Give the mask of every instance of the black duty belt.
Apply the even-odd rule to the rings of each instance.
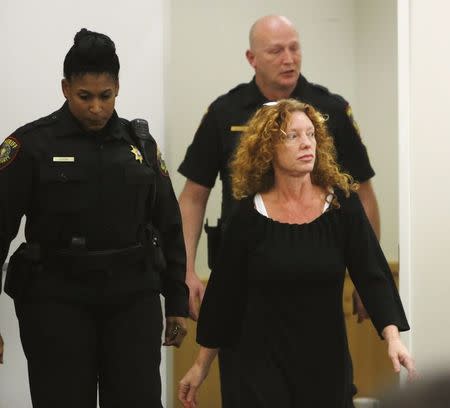
[[[82,270],[105,270],[117,266],[137,262],[144,259],[146,254],[146,247],[142,244],[137,244],[133,246],[119,249],[115,249],[92,251],[85,249],[72,248],[66,249],[48,249],[43,251],[43,261],[51,265],[68,266]]]

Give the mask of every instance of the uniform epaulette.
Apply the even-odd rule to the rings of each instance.
[[[126,128],[129,128],[130,124],[130,121],[124,118],[119,117],[118,119],[119,119],[120,124]]]
[[[226,93],[221,95],[217,98],[209,105],[208,110],[208,112],[211,108],[218,107],[222,107],[224,103],[226,105],[224,106],[229,106],[230,102],[230,97],[234,98],[238,97],[240,100],[240,94],[243,89],[249,84],[245,83],[241,83],[236,86],[230,90]]]
[[[322,85],[321,85],[314,83],[310,83],[310,85],[316,88],[324,93],[329,94],[327,95],[331,94],[331,93],[328,88]]]
[[[15,136],[21,136],[25,134],[30,131],[40,127],[46,126],[56,122],[58,118],[57,113],[58,112],[56,112],[49,115],[36,120],[32,122],[26,124],[18,128],[13,134]]]
[[[249,84],[247,83],[242,83],[240,84],[239,84],[233,88],[227,93],[231,94],[234,93],[242,89],[242,88],[247,86]]]
[[[341,95],[333,93],[326,87],[322,85],[314,83],[310,83],[310,85],[326,95],[331,98],[335,99],[335,101],[342,104],[347,107],[348,103]]]

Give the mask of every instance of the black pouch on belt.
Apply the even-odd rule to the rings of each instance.
[[[29,285],[29,282],[33,274],[38,268],[40,264],[40,249],[39,245],[22,243],[9,260],[5,282],[5,292],[16,300],[20,300]]]

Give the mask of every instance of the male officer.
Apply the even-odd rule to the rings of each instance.
[[[218,98],[210,105],[178,170],[188,179],[179,198],[187,256],[187,267],[186,282],[190,289],[190,314],[193,319],[198,318],[198,302],[202,300],[204,288],[195,272],[195,256],[209,194],[219,172],[223,184],[222,199],[221,224],[225,222],[233,206],[229,173],[227,165],[237,143],[243,127],[253,112],[265,103],[285,98],[295,98],[312,105],[328,117],[328,126],[334,138],[340,165],[361,184],[358,193],[375,233],[379,236],[379,215],[377,202],[370,180],[374,175],[365,147],[362,142],[349,105],[341,96],[330,93],[326,88],[311,83],[300,73],[302,56],[298,33],[292,23],[285,16],[266,16],[257,20],[251,28],[249,37],[250,47],[246,53],[247,60],[254,69],[255,75],[250,83],[241,84]],[[223,407],[233,406],[231,387],[227,381],[233,377],[228,366],[230,359],[220,356]],[[358,311],[360,320],[366,316],[364,309],[360,307]]]

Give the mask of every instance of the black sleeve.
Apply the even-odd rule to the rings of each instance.
[[[184,159],[178,169],[179,172],[187,178],[205,187],[209,188],[213,187],[219,171],[221,159],[221,151],[220,130],[214,109],[210,107],[204,116],[196,132],[192,143],[188,148]]]
[[[397,326],[400,332],[409,330],[408,322],[389,266],[365,213],[357,194],[353,193],[343,206],[346,219],[346,262],[350,276],[366,308],[379,335],[386,326],[392,324]]]
[[[343,170],[351,174],[354,179],[359,182],[364,182],[373,177],[375,173],[370,163],[366,147],[363,143],[356,123],[351,112],[351,109],[347,102],[343,102],[344,104],[335,115],[336,124],[333,132],[338,158],[338,163],[342,166]]]
[[[18,138],[13,136],[6,139],[0,147],[0,294],[1,292],[1,286],[2,268],[8,254],[11,241],[16,237],[22,216],[26,214],[31,199],[32,183],[32,162],[31,158],[25,151]],[[13,144],[17,144],[17,148],[12,148]]]
[[[167,264],[167,268],[163,271],[162,281],[163,287],[162,292],[165,298],[165,312],[166,316],[188,316],[189,308],[189,291],[185,282],[186,262],[186,258],[180,211],[170,178],[164,164],[161,165],[162,158],[158,157],[158,169],[155,169],[156,177],[156,197],[154,207],[152,211],[152,222],[161,234],[163,245],[163,249]]]
[[[229,217],[224,234],[217,265],[212,271],[208,283],[201,307],[197,329],[197,342],[205,347],[212,348],[230,347],[235,345],[240,335],[242,318],[247,297],[247,273],[248,245],[252,240],[251,235],[252,227],[249,222],[249,218],[242,214],[236,214]]]

